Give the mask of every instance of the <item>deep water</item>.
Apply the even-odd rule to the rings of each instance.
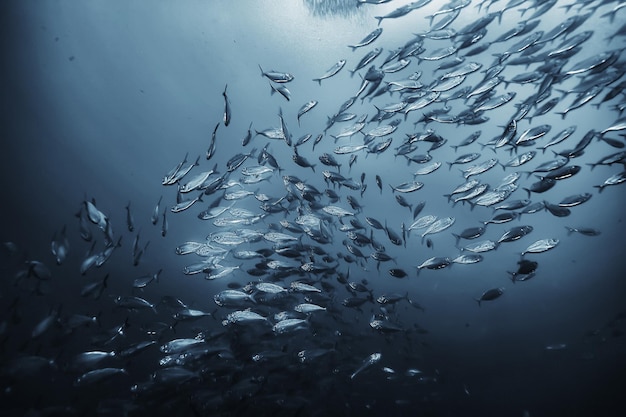
[[[509,81],[555,60],[549,57],[526,66],[510,64],[525,52],[510,50],[493,97],[514,91],[511,102],[478,114],[489,118],[481,124],[421,122],[423,113],[450,105],[450,116],[475,109],[476,98],[436,101],[405,116],[402,111],[379,123],[371,120],[379,109],[409,97],[397,92],[365,97],[369,85],[348,111],[357,118],[327,126],[342,104],[357,94],[369,67],[380,68],[390,52],[428,31],[445,2],[433,1],[399,18],[375,19],[410,3],[398,0],[378,5],[335,1],[35,1],[3,1],[0,6],[1,120],[0,180],[4,196],[0,211],[0,415],[20,415],[239,415],[532,416],[622,416],[626,411],[621,399],[626,382],[625,184],[597,187],[626,168],[626,159],[591,167],[626,144],[624,127],[598,134],[623,118],[624,90],[604,101],[608,93],[625,81],[623,23],[626,7],[608,16],[618,1],[560,1],[540,14],[535,29],[504,42],[493,41],[551,2],[525,1],[492,20],[477,45],[493,42],[485,51],[465,59],[483,66],[442,97],[479,84],[486,69],[498,64],[498,56],[539,30],[546,34],[569,19],[591,13],[576,29],[526,53],[538,56],[587,30],[594,33],[556,70],[546,98],[517,123],[516,139],[526,130],[547,123],[550,132],[529,146],[494,147],[490,140],[499,138],[523,101],[532,100],[547,73],[529,84]],[[497,166],[473,177],[495,189],[506,175],[520,171],[518,187],[504,202],[522,199],[555,204],[572,195],[590,193],[592,197],[561,218],[544,209],[503,224],[490,224],[479,239],[457,241],[454,236],[491,218],[495,209],[450,201],[443,196],[465,181],[460,169],[495,158],[501,163],[530,150],[537,152],[531,161],[518,168]],[[236,185],[210,194],[194,191],[182,197],[203,199],[178,214],[170,210],[177,202],[176,185],[162,185],[163,176],[187,156],[185,166],[200,158],[180,184],[213,167],[223,176],[235,154],[253,154],[222,180],[243,182],[242,168],[257,166],[264,146],[281,166],[259,183]],[[258,239],[235,245],[211,244],[229,251],[216,265],[238,268],[223,278],[207,280],[204,273],[186,276],[183,270],[205,259],[195,254],[177,255],[175,249],[187,241],[206,243],[209,234],[244,229],[258,231]],[[467,54],[471,46],[441,60],[421,59],[458,42],[450,39],[423,39],[423,50],[400,72],[384,74],[381,86],[420,71],[421,92],[430,90],[447,70],[436,70],[441,63]],[[481,263],[416,270],[429,257],[458,257],[461,247],[485,239],[497,241],[509,228],[532,225],[532,233],[483,254]],[[525,173],[575,147],[590,129],[597,133],[583,151],[567,161],[581,170],[543,193],[525,192],[542,175]],[[81,239],[78,216],[93,199],[119,245],[106,262],[81,274],[83,260],[106,249],[106,234],[86,218],[92,240]],[[398,235],[416,219],[412,211],[419,202],[426,203],[420,214],[455,218],[451,228],[422,238],[423,230],[412,230],[399,246],[364,219],[375,218]],[[411,134],[422,134],[431,128],[445,142],[431,151],[432,142],[418,141],[412,156],[428,154],[443,165],[428,175],[412,175],[424,165],[409,161],[396,150]],[[393,140],[382,154],[360,150],[351,167],[350,156],[333,153],[338,146],[363,144],[364,133],[399,118],[396,132],[372,141]],[[248,210],[259,217],[252,224],[220,227],[197,216],[218,199],[221,206]],[[272,254],[264,258],[236,260],[235,251],[280,248],[263,235],[271,231],[294,235],[297,258]],[[553,250],[523,256],[539,264],[531,280],[511,281],[523,251],[533,242],[550,237],[559,241]],[[508,1],[472,1],[447,28],[458,32],[489,13],[501,10]],[[160,347],[173,339],[201,338],[207,351],[166,364]],[[366,227],[359,232],[383,245],[392,260],[376,265],[374,244],[355,245],[346,230],[355,218]],[[614,75],[589,102],[560,116],[574,101],[580,83],[601,77]],[[314,285],[320,293],[287,292],[271,297],[254,288],[255,283],[271,282],[287,289],[296,281]],[[357,190],[325,181],[323,171],[338,171],[318,159],[327,152],[341,164],[340,173],[357,184]],[[283,84],[291,93],[289,101],[272,90],[259,68],[292,74],[294,80]],[[235,307],[217,306],[213,297],[225,289],[245,290],[256,299]],[[248,308],[268,319],[262,323],[223,325],[231,312]],[[95,350],[116,353],[96,365],[71,368],[76,354]],[[579,63],[610,50],[615,59],[594,69],[564,76]],[[306,214],[318,217],[321,235],[284,228]],[[410,181],[422,181],[423,188],[403,195],[412,208],[400,206],[391,187]],[[299,329],[276,335],[281,310],[305,321]],[[195,320],[176,320],[172,298],[207,315]],[[92,384],[76,383],[87,371],[116,367],[117,374]],[[293,145],[254,133],[281,126],[281,111]],[[69,253],[58,266],[50,246],[66,229]],[[368,124],[351,138],[332,138],[365,114]],[[119,296],[141,297],[154,308],[119,307]],[[374,62],[350,76],[360,59],[375,47],[383,50]],[[294,143],[306,133],[313,137],[296,149],[315,169],[294,163]],[[577,126],[572,136],[542,152],[540,148],[569,126]],[[85,287],[107,277],[101,297],[80,296]],[[314,81],[341,59],[348,61],[337,74],[318,83]],[[384,31],[371,45],[349,49],[380,26]],[[307,302],[326,308],[308,315],[294,312],[296,305]],[[393,307],[376,301],[383,294],[408,295]],[[476,162],[449,166],[460,154],[481,153]],[[547,114],[529,117],[551,97],[560,100]],[[159,272],[159,280],[133,289],[134,279]],[[121,352],[138,342],[156,342],[127,358]],[[340,218],[321,210],[330,204],[354,213]],[[498,299],[475,302],[486,290],[502,288]],[[243,189],[257,195],[226,201],[225,194]],[[568,232],[567,227],[597,229],[597,237]],[[481,137],[471,145],[453,148],[478,129]],[[71,326],[76,313],[94,318],[89,324]],[[225,85],[233,120],[224,125]],[[312,99],[319,104],[298,119],[299,108]],[[379,352],[380,360],[356,373],[371,354]],[[360,307],[346,307],[349,296],[366,299]],[[217,123],[214,156],[205,156]],[[261,208],[264,193],[280,212]],[[134,240],[145,252],[134,266]],[[382,319],[390,328],[378,331],[370,323]],[[325,270],[306,272],[300,267],[309,262]],[[135,227],[128,229],[126,207],[129,203]],[[391,277],[390,268],[401,268],[408,277]],[[333,203],[324,190],[333,189],[340,198]],[[150,216],[161,197],[156,226]],[[349,244],[363,252],[364,260],[350,253]],[[363,209],[351,208],[347,196],[353,197]],[[287,267],[271,268],[269,261],[283,261]],[[252,141],[241,146],[251,125]],[[163,234],[163,212],[169,225]],[[229,210],[217,218],[234,217]]]

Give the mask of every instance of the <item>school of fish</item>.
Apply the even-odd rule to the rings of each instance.
[[[118,203],[126,224],[114,224],[96,196],[86,196],[75,213],[78,227],[60,227],[52,238],[49,259],[30,259],[27,252],[9,242],[2,244],[14,271],[15,290],[0,323],[4,359],[0,371],[6,394],[23,391],[34,377],[65,388],[57,397],[24,407],[17,398],[15,410],[40,409],[40,415],[290,415],[343,415],[368,401],[367,395],[347,394],[365,379],[379,377],[398,391],[389,404],[403,408],[439,399],[440,367],[418,360],[430,331],[419,325],[429,303],[411,288],[416,280],[435,279],[447,269],[471,277],[473,264],[496,262],[498,247],[522,242],[518,260],[488,278],[491,284],[467,298],[467,309],[487,309],[524,289],[525,281],[540,279],[542,258],[562,249],[570,239],[602,239],[591,218],[588,224],[571,224],[566,217],[591,199],[604,198],[626,181],[626,80],[624,3],[617,0],[586,0],[562,2],[551,0],[454,0],[446,3],[418,0],[376,17],[373,30],[347,46],[345,56],[320,63],[319,76],[311,79],[321,96],[296,104],[290,85],[298,77],[281,63],[260,62],[258,82],[271,87],[263,102],[276,109],[276,118],[261,125],[239,112],[232,80],[223,80],[222,113],[209,116],[212,129],[200,145],[163,168],[163,194],[155,196],[153,213],[139,215],[131,201]],[[58,304],[32,324],[19,320],[31,297],[44,300],[59,279],[77,287],[65,289],[84,301],[76,312]],[[429,22],[425,30],[406,36],[406,42],[387,52],[377,46],[387,27],[402,18]],[[164,279],[196,284],[208,279],[216,290],[202,296],[205,302],[192,304],[176,294],[159,294],[158,285]],[[168,232],[173,216],[184,216],[204,237],[173,242]],[[576,118],[595,107],[615,121],[586,132],[578,130]],[[592,15],[612,29],[603,51],[587,50],[584,44],[597,36],[587,22]],[[171,248],[158,265],[144,264],[152,239],[165,239]],[[228,134],[241,136],[240,151],[233,155],[222,152],[227,131],[243,120],[248,130]],[[587,190],[576,181],[594,169],[606,169],[606,180]],[[355,85],[353,96],[336,98],[327,86],[339,78]],[[561,235],[545,235],[533,219],[549,217],[563,226]],[[363,204],[364,197],[377,198],[405,214],[395,217]],[[330,98],[343,104],[328,112],[324,126],[306,124],[311,114],[329,109]],[[400,368],[386,361],[386,352],[399,352],[416,365]],[[396,280],[403,291],[378,292],[373,281]],[[137,266],[135,276],[115,277],[114,262]],[[465,26],[456,23],[467,8],[477,8],[480,17]],[[186,264],[174,277],[163,272],[171,256]],[[373,8],[392,0],[354,0],[354,8]],[[438,196],[450,209],[435,211],[423,192]],[[457,214],[459,206],[467,213],[482,213],[484,222],[468,222]],[[429,179],[447,169],[447,189]],[[545,15],[560,16],[550,28],[540,25]],[[596,161],[585,157],[589,147],[606,156]],[[491,118],[494,109],[508,110],[508,120]],[[116,395],[103,399],[96,394],[102,384]],[[454,137],[437,131],[444,125],[456,126]],[[500,133],[488,138],[482,131],[497,125]],[[563,350],[568,344],[546,344],[545,350]],[[440,160],[445,149],[453,149],[454,159]],[[555,199],[554,189],[569,192],[566,198]],[[413,263],[397,260],[411,250]],[[291,159],[277,157],[278,151],[290,151]],[[497,182],[484,178],[500,169]],[[76,258],[80,268],[67,268]],[[363,349],[379,344],[378,352]]]

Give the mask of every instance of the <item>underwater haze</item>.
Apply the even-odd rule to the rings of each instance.
[[[0,413],[4,416],[379,416],[622,416],[626,411],[622,398],[626,380],[626,257],[624,212],[626,183],[626,6],[618,0],[353,0],[9,1],[0,4],[2,169],[0,177],[5,196],[0,218]]]

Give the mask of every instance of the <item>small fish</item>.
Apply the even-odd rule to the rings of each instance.
[[[134,219],[130,209],[131,205],[131,204],[130,200],[126,206],[125,205],[126,213],[126,218],[127,228],[129,232],[133,232],[135,227],[134,224]]]
[[[370,44],[376,40],[382,33],[383,29],[382,28],[378,28],[369,34],[358,43],[354,45],[348,45],[348,47],[352,48],[352,51],[355,51],[357,48],[365,46]]]
[[[331,77],[339,72],[346,64],[346,60],[344,59],[340,59],[336,64],[331,67],[323,74],[319,77],[317,78],[313,78],[313,81],[317,81],[321,86],[322,84],[322,80],[324,80]]]
[[[316,100],[311,100],[304,104],[299,110],[297,116],[298,125],[300,125],[300,118],[306,113],[313,109],[318,103]]]
[[[250,122],[249,128],[248,128],[246,136],[243,138],[242,142],[242,146],[247,146],[250,142],[252,138],[251,127],[252,129],[252,122]]]
[[[216,134],[219,127],[220,123],[217,123],[214,129],[212,134],[210,143],[206,153],[206,159],[208,160],[212,158],[215,153],[216,149]]]
[[[276,91],[288,101],[290,101],[291,96],[291,92],[285,86],[281,85],[275,86],[271,83],[270,84],[271,89],[270,91],[272,96]]]
[[[56,238],[56,231],[53,237],[51,243],[51,251],[56,261],[56,265],[61,265],[65,260],[69,252],[69,242],[66,236],[66,227],[64,226],[61,232],[60,237]]]
[[[167,173],[164,177],[162,181],[162,185],[171,185],[175,183],[176,181],[175,179],[178,173],[182,167],[187,161],[188,154],[187,152],[183,160],[175,167]]]
[[[167,212],[167,207],[165,207],[163,213],[162,222],[161,233],[162,237],[165,237],[167,233],[169,226],[169,224],[166,216]]]
[[[573,233],[579,233],[586,236],[597,236],[601,234],[599,230],[591,228],[581,227],[576,228],[565,226],[568,232],[568,236],[572,234]]]
[[[114,302],[117,306],[131,310],[150,309],[157,315],[156,305],[151,303],[144,299],[139,297],[131,296],[117,296],[114,300]]]
[[[379,362],[382,356],[381,353],[373,353],[367,357],[363,362],[361,366],[357,369],[350,375],[350,379],[354,379],[358,374],[362,372],[376,363]]]
[[[547,239],[542,239],[535,242],[528,246],[521,254],[523,256],[528,253],[541,253],[549,250],[555,247],[560,243],[558,239],[549,238]]]
[[[375,49],[371,51],[362,58],[359,62],[355,68],[355,69],[350,71],[351,75],[352,76],[353,76],[355,72],[363,68],[369,64],[375,59],[379,56],[382,51],[382,48],[375,48]]]
[[[616,185],[626,182],[626,170],[619,173],[613,175],[605,180],[602,184],[598,185],[594,185],[595,188],[598,188],[599,192],[602,192],[605,187],[609,186]]]
[[[261,76],[265,76],[266,77],[270,80],[276,83],[286,83],[292,81],[294,78],[294,76],[288,73],[279,72],[272,70],[273,71],[264,72],[264,71],[260,65],[259,66],[259,67],[261,71]]]
[[[496,299],[500,297],[504,292],[504,288],[493,288],[495,289],[490,289],[484,292],[479,298],[475,299],[476,302],[477,300],[478,305],[481,306],[481,302],[484,301],[491,301]]]
[[[100,384],[104,381],[110,379],[116,375],[122,375],[120,374],[128,375],[128,372],[123,368],[102,368],[86,372],[74,380],[74,387],[79,387],[90,386],[96,384]]]
[[[227,94],[226,89],[227,91],[227,83],[224,90],[222,94],[224,98],[225,104],[224,110],[223,121],[225,126],[229,126],[231,119],[231,112],[230,103]]]
[[[159,281],[159,277],[163,269],[159,269],[159,271],[153,274],[144,275],[144,276],[135,279],[132,284],[133,288],[144,288],[152,282],[156,281],[157,282]]]

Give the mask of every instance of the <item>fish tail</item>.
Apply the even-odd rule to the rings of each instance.
[[[556,112],[556,113],[561,115],[562,120],[564,120],[567,114],[567,110],[566,110],[562,112]]]
[[[378,22],[378,26],[380,26],[380,24],[384,18],[385,17],[379,16],[375,16],[375,18],[376,18]]]
[[[474,298],[474,299],[478,304],[479,308],[481,305],[481,300],[479,299]]]
[[[577,230],[571,227],[565,226],[566,230],[567,228],[568,233],[567,235],[569,236]]]
[[[227,95],[226,93],[227,91],[227,85],[226,83],[225,88],[222,94],[226,99]]]
[[[598,188],[598,192],[601,193],[603,190],[604,186],[602,185],[595,185],[592,187],[597,188]]]
[[[513,283],[514,285],[516,281],[515,278],[515,274],[514,272],[506,271],[507,273],[511,275],[511,277],[510,278]]]
[[[260,65],[260,64],[257,65],[259,66],[261,73],[261,77],[265,76],[264,75],[264,72],[261,66]]]
[[[496,12],[498,15],[498,23],[501,24],[503,12],[504,12],[504,9],[503,9],[498,12]]]

